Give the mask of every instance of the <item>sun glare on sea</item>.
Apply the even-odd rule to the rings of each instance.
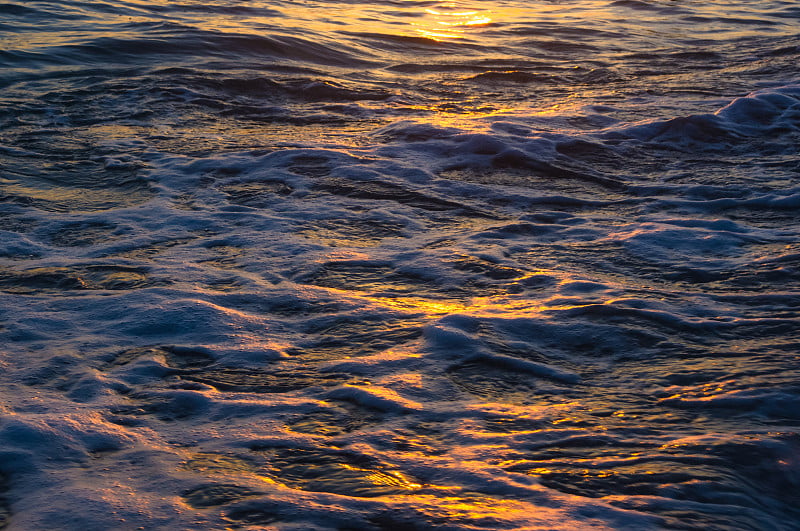
[[[492,12],[488,10],[480,10],[464,9],[452,1],[435,8],[428,8],[424,10],[425,15],[421,22],[411,24],[418,34],[435,40],[446,39],[462,38],[469,29],[473,27],[486,25],[492,23]]]

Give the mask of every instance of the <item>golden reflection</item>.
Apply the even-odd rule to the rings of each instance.
[[[487,10],[481,11],[469,10],[461,12],[455,2],[447,2],[437,9],[427,8],[424,12],[431,16],[426,18],[422,23],[414,23],[417,32],[424,37],[436,40],[463,38],[468,28],[478,26],[486,25],[492,22],[491,12]]]
[[[450,314],[465,314],[474,316],[515,317],[536,315],[545,318],[553,313],[611,304],[621,299],[607,298],[598,295],[589,299],[552,293],[540,298],[532,298],[528,295],[520,294],[519,287],[530,283],[537,284],[536,276],[545,279],[558,279],[557,287],[574,282],[562,272],[550,270],[540,270],[524,272],[520,270],[518,276],[506,279],[506,283],[485,290],[486,296],[470,296],[462,293],[430,292],[429,286],[405,279],[385,279],[381,277],[372,277],[345,283],[343,287],[333,287],[322,285],[297,287],[305,291],[323,290],[336,298],[374,305],[387,309],[435,318]],[[350,249],[341,249],[328,254],[325,258],[342,261],[369,259],[369,254]]]
[[[250,473],[254,472],[253,464],[241,458],[229,455],[214,453],[196,453],[181,465],[182,468],[198,473],[209,474]]]
[[[376,470],[345,464],[341,464],[343,469],[363,474],[363,479],[368,482],[376,486],[388,486],[401,488],[404,490],[415,490],[423,487],[421,483],[416,483],[413,479],[399,471],[395,470]]]
[[[454,522],[491,522],[505,528],[510,523],[518,524],[520,520],[529,523],[533,517],[541,519],[539,528],[551,528],[553,519],[557,517],[566,522],[566,528],[577,529],[579,524],[565,516],[562,510],[541,505],[535,505],[527,501],[510,499],[502,497],[465,492],[458,493],[451,487],[442,487],[431,485],[426,490],[436,492],[432,494],[414,494],[409,497],[420,512],[431,518]]]
[[[557,297],[540,300],[534,300],[526,298],[512,299],[512,295],[503,295],[463,299],[429,298],[414,296],[377,295],[333,288],[321,288],[344,299],[355,299],[388,309],[405,312],[417,315],[422,314],[428,317],[439,317],[451,314],[466,314],[474,316],[513,317],[537,315],[545,318],[547,313],[596,306],[596,302],[587,303],[563,304],[563,298]]]
[[[533,117],[548,117],[569,114],[579,116],[584,113],[584,102],[581,98],[587,94],[578,92],[561,94],[556,101],[540,99],[531,99],[525,102],[518,102],[515,107],[495,105],[496,103],[478,99],[472,99],[456,87],[463,85],[464,80],[459,78],[450,83],[453,101],[440,101],[428,104],[403,105],[403,111],[415,111],[424,116],[424,123],[433,125],[440,128],[453,128],[478,133],[491,133],[493,125],[499,121],[512,121],[519,118],[523,122]]]

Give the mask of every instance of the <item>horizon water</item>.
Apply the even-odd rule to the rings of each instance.
[[[13,1],[0,3],[0,491],[0,526],[12,530],[242,529],[376,531],[532,529],[800,530],[800,500],[800,7],[796,2],[631,0],[298,2],[205,0]]]

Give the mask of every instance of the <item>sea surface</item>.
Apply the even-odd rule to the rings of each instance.
[[[534,529],[561,530],[799,530],[800,514],[800,4],[793,0],[484,0],[286,1],[264,0],[0,0],[0,159],[0,528],[69,531],[221,529],[379,531]]]

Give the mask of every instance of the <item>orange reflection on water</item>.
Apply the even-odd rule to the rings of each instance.
[[[428,298],[419,296],[387,295],[375,295],[331,288],[325,288],[329,291],[345,298],[353,298],[389,309],[430,317],[439,317],[451,314],[465,314],[477,317],[503,317],[510,318],[535,315],[544,316],[550,312],[566,311],[574,309],[597,305],[597,303],[587,303],[565,304],[564,298],[558,297],[544,299],[514,298],[510,295],[503,295],[460,299],[438,298]]]
[[[396,310],[405,311],[416,314],[422,314],[432,317],[458,313],[476,316],[506,316],[537,313],[550,308],[529,300],[510,300],[503,296],[491,297],[478,297],[466,300],[442,299],[432,299],[417,297],[364,296],[363,298],[378,305]]]
[[[473,10],[461,11],[454,2],[448,2],[438,9],[427,8],[424,12],[432,17],[426,17],[422,23],[414,23],[417,32],[422,36],[436,40],[443,39],[461,38],[469,27],[486,25],[492,22],[490,11],[477,11]],[[455,12],[449,9],[456,9]]]

